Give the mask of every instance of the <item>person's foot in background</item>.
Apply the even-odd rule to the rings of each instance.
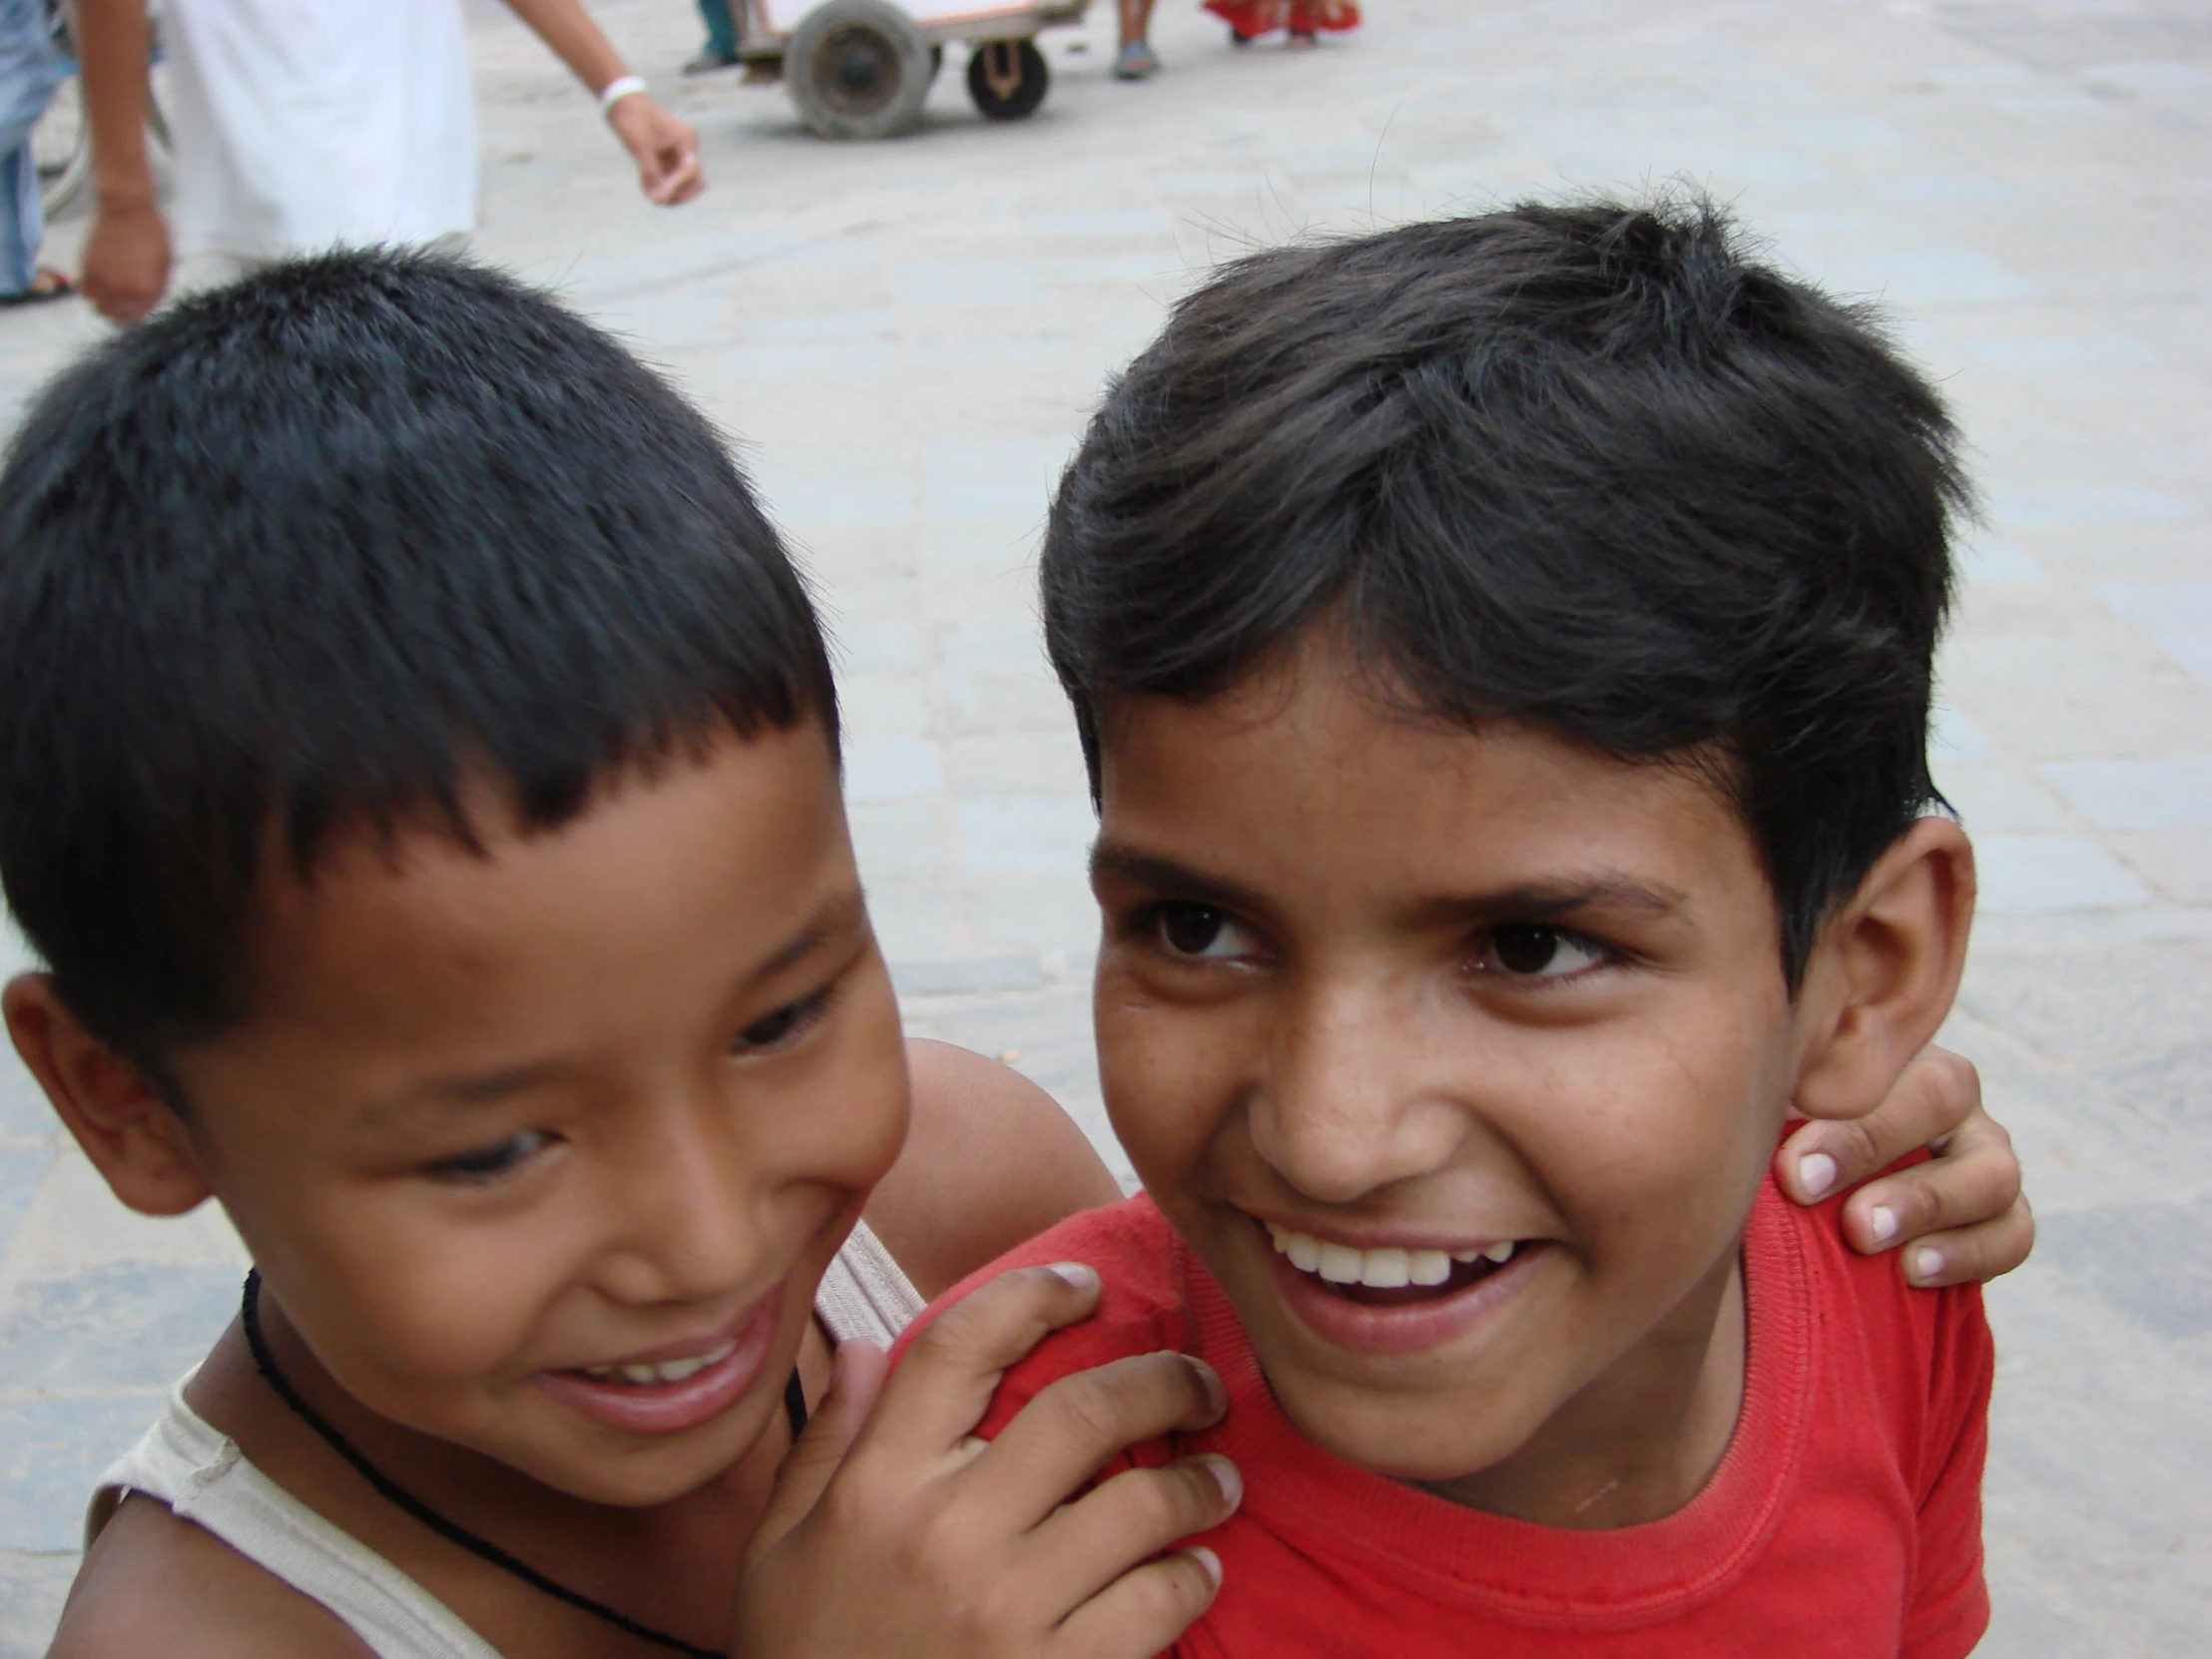
[[[1157,72],[1162,67],[1147,38],[1154,0],[1118,0],[1120,43],[1113,69],[1114,78],[1130,81],[1142,80]]]
[[[698,0],[699,10],[707,30],[707,40],[699,53],[684,66],[682,73],[687,76],[697,76],[733,66],[739,62],[739,43],[736,25],[728,0]]]
[[[27,286],[15,291],[0,292],[0,307],[13,307],[41,303],[66,298],[76,293],[76,285],[65,274],[48,267],[38,267]]]

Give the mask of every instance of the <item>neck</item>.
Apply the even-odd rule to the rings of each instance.
[[[1471,1508],[1555,1527],[1593,1531],[1639,1524],[1672,1514],[1698,1495],[1725,1453],[1741,1409],[1748,1350],[1740,1247],[1733,1245],[1665,1320],[1609,1369],[1551,1415],[1534,1436],[1503,1461],[1455,1480],[1425,1483],[1426,1490]]]

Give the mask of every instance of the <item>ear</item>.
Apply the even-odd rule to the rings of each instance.
[[[188,1132],[175,1110],[147,1085],[138,1069],[95,1039],[56,994],[50,974],[28,972],[8,982],[0,1002],[15,1048],[84,1152],[125,1206],[148,1215],[182,1215],[212,1195]]]
[[[1805,1045],[1800,1057],[1795,1105],[1810,1118],[1849,1119],[1870,1112],[1885,1098],[1900,1074],[1933,1037],[1952,1005],[1964,964],[1975,894],[1973,855],[1964,831],[1948,818],[1924,817],[1880,857],[1848,902],[1825,925],[1810,959],[1799,1001]]]

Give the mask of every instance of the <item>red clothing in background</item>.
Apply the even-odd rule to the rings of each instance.
[[[1100,1315],[1051,1338],[1009,1374],[979,1433],[994,1434],[1023,1403],[1054,1379],[1128,1355],[1173,1348],[1205,1357],[1225,1378],[1232,1407],[1217,1429],[1140,1447],[1105,1472],[1203,1449],[1230,1455],[1247,1482],[1243,1509],[1204,1540],[1221,1555],[1226,1582],[1214,1605],[1174,1650],[1185,1658],[1553,1659],[1606,1656],[1957,1659],[1971,1650],[1987,1622],[1978,1501],[1993,1354],[1976,1286],[1927,1293],[1906,1288],[1891,1257],[1862,1258],[1843,1242],[1833,1201],[1808,1212],[1784,1200],[1769,1183],[1755,1207],[1743,1249],[1750,1349],[1742,1413],[1725,1458],[1698,1498],[1668,1518],[1594,1533],[1555,1529],[1474,1511],[1338,1460],[1305,1440],[1275,1405],[1228,1300],[1145,1197],[1073,1218],[955,1289],[937,1308],[1004,1268],[1068,1260],[1090,1263],[1105,1281]]]
[[[1359,26],[1362,18],[1355,0],[1204,0],[1204,9],[1220,17],[1238,34],[1251,39],[1283,28],[1302,33],[1349,31]]]

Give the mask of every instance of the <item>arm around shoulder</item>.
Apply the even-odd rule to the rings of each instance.
[[[374,1659],[371,1649],[333,1614],[191,1521],[179,1518],[155,1499],[136,1495],[128,1497],[90,1548],[69,1595],[48,1659],[141,1659],[152,1653],[168,1659],[233,1659],[250,1652],[260,1659]]]
[[[865,1218],[923,1296],[930,1299],[1073,1213],[1118,1201],[1121,1191],[1080,1129],[1042,1088],[1005,1066],[952,1044],[915,1039],[906,1045],[913,1086],[913,1116],[907,1142],[894,1168],[872,1195]]]

